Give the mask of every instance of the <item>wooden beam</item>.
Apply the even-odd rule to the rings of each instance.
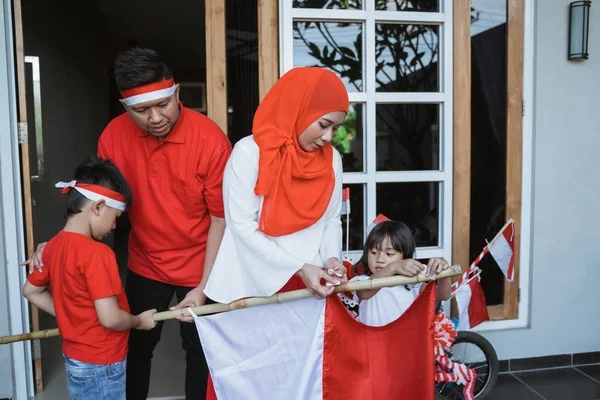
[[[470,0],[454,0],[453,5],[453,120],[453,196],[452,263],[460,265],[464,271],[469,267],[470,233],[471,141],[471,71]],[[451,304],[451,315],[456,316],[458,315],[455,299]]]
[[[506,171],[506,219],[512,218],[515,222],[514,255],[514,281],[505,283],[504,300],[504,318],[509,319],[518,319],[518,307],[520,242],[522,195],[522,165],[523,151],[522,118],[523,96],[523,62],[524,40],[524,0],[508,0],[507,10],[507,122]]]
[[[16,62],[17,72],[18,114],[19,130],[23,129],[27,133],[27,113],[26,90],[25,65],[25,57],[23,31],[21,0],[13,0],[13,6]],[[31,183],[29,148],[28,141],[20,142],[20,162],[22,177],[23,203],[23,207],[25,223],[26,247],[27,258],[30,258],[34,253],[34,236],[32,206]],[[35,390],[37,394],[43,391],[42,366],[41,357],[36,357],[34,351]],[[31,305],[31,329],[35,331],[40,330],[39,319],[39,310],[35,305]]]
[[[470,24],[470,0],[455,0],[453,5],[454,25],[453,88],[453,107],[454,111],[453,122],[453,212],[452,263],[461,265],[464,271],[469,267],[470,225],[471,149],[471,47]]]
[[[259,101],[261,101],[279,77],[279,47],[278,0],[258,0],[258,17],[259,71]]]
[[[226,55],[225,4],[225,0],[205,0],[206,37],[206,53],[207,107],[207,115],[227,134],[228,125],[227,80]]]

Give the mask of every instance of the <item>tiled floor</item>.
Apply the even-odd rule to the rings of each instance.
[[[541,399],[554,400],[595,400],[600,399],[600,365],[592,365],[590,366],[581,366],[570,368],[562,368],[533,371],[508,373],[499,375],[496,385],[491,393],[485,400]]]

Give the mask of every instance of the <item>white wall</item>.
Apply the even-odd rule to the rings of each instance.
[[[496,349],[500,359],[520,358],[569,353],[600,351],[600,296],[597,291],[600,279],[600,136],[600,11],[595,3],[591,9],[589,46],[590,60],[579,62],[567,62],[568,8],[569,0],[538,0],[535,9],[535,34],[533,164],[532,232],[531,255],[530,328],[485,333]]]

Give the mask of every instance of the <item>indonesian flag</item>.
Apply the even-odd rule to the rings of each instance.
[[[510,221],[489,248],[489,251],[500,268],[506,277],[508,281],[513,281],[514,275],[514,233],[515,229],[514,225],[514,221]]]
[[[350,188],[346,187],[348,188],[343,189],[342,196],[342,209],[341,214],[344,215],[348,215],[351,213],[350,202]]]
[[[196,324],[210,370],[216,396],[220,400],[242,399],[253,400],[272,399],[276,400],[333,399],[377,400],[386,399],[434,399],[433,325],[435,298],[435,285],[429,285],[400,318],[383,327],[366,327],[350,315],[337,296],[329,296],[326,301],[311,298],[238,310],[195,319]]]
[[[378,223],[386,221],[390,221],[390,219],[382,214],[378,214],[376,218],[369,224],[367,228],[367,232],[370,232]]]
[[[457,302],[459,314],[459,330],[468,330],[482,323],[489,320],[489,316],[485,299],[479,280],[479,275],[456,289],[455,296]]]

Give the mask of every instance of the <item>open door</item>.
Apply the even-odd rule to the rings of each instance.
[[[22,17],[21,0],[13,0],[14,29],[16,53],[18,102],[18,122],[20,153],[20,159],[22,175],[23,203],[27,257],[31,257],[34,252],[33,217],[33,206],[31,194],[31,179],[28,134],[28,113],[27,106],[24,45],[22,23]],[[40,340],[38,339],[33,341],[33,350],[35,381],[36,392],[43,392],[43,385]],[[32,305],[31,308],[31,331],[39,330],[39,312],[38,308]]]

